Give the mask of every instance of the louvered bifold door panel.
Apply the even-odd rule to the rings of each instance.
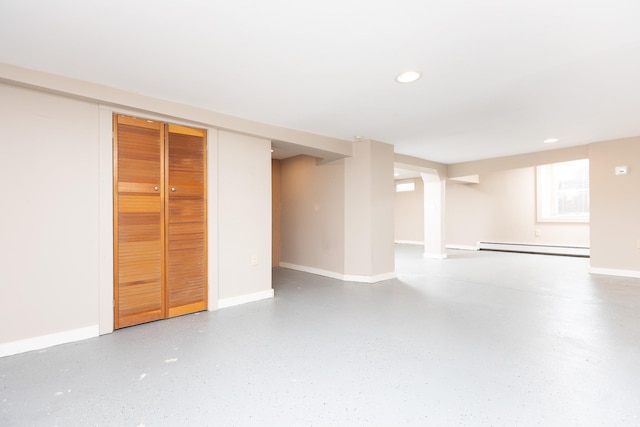
[[[163,234],[164,214],[163,181],[164,177],[163,166],[164,154],[163,149],[164,127],[162,123],[124,116],[114,116],[114,123],[114,254],[115,258],[114,315],[115,328],[119,328],[160,319],[165,317],[163,274],[164,238]]]
[[[167,262],[167,296],[168,318],[207,309],[207,237],[206,221],[207,213],[206,184],[206,132],[202,130],[167,124],[166,153],[167,198],[166,215],[168,219],[166,256]]]

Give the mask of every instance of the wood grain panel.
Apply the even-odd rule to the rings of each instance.
[[[167,199],[166,214],[168,219],[167,240],[167,306],[170,317],[207,309],[206,221],[206,139],[204,131],[170,125],[167,134]],[[170,190],[175,187],[175,192]]]
[[[136,193],[141,194],[145,193],[150,194],[155,194],[159,192],[160,186],[156,185],[152,183],[141,183],[123,182],[118,183],[117,191],[120,193]]]
[[[163,127],[161,123],[122,116],[114,116],[114,230],[115,234],[114,251],[115,266],[114,309],[115,328],[119,328],[164,318],[166,310],[164,303],[165,296],[163,284],[164,266],[164,223],[163,170],[162,166],[164,155],[162,148],[163,138]]]
[[[131,213],[159,213],[162,211],[162,207],[160,203],[160,194],[153,194],[149,195],[145,194],[120,194],[119,197],[120,213],[130,212]]]
[[[207,309],[207,235],[206,223],[207,211],[206,188],[206,131],[131,117],[115,115],[114,123],[114,260],[115,329]]]

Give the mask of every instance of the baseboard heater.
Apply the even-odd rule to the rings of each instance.
[[[559,255],[582,257],[590,257],[590,249],[587,247],[565,246],[545,245],[523,244],[506,243],[486,242],[478,242],[478,248],[481,250],[486,250],[512,252],[540,254]]]

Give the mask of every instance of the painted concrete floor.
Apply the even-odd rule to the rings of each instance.
[[[0,426],[157,426],[203,425],[219,426],[640,426],[640,280],[588,275],[588,259],[489,252],[452,251],[447,261],[425,260],[417,247],[397,246],[397,279],[370,285],[343,282],[284,269],[274,269],[275,299],[128,328],[99,338],[0,359]]]

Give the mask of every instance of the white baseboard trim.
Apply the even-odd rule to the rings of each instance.
[[[239,305],[265,299],[274,298],[274,290],[270,288],[269,290],[233,297],[221,299],[218,302],[218,308],[225,308]]]
[[[420,241],[404,240],[395,240],[394,243],[398,244],[402,244],[419,245],[424,245],[424,241]]]
[[[309,273],[323,276],[343,281],[349,281],[365,283],[375,283],[380,281],[392,279],[397,277],[394,271],[373,276],[352,275],[348,275],[316,268],[298,265],[284,262],[280,262],[280,267]]]
[[[461,250],[474,251],[478,251],[479,247],[477,246],[463,245],[449,244],[451,245],[445,245],[446,249]]]
[[[590,255],[590,249],[586,247],[560,246],[550,245],[522,244],[487,242],[478,242],[479,249],[494,250],[501,251],[535,253],[539,254],[562,255],[580,256],[587,257]]]
[[[424,252],[423,255],[424,258],[435,259],[445,259],[447,258],[447,254],[437,253],[430,253]]]
[[[590,267],[588,272],[592,274],[603,275],[616,276],[621,277],[640,278],[640,271],[630,270],[611,269],[607,268]]]
[[[284,262],[280,262],[280,267],[309,273],[323,276],[333,278],[339,280],[344,280],[344,275],[339,273],[326,270],[289,263]]]
[[[99,336],[99,324],[87,327],[34,337],[6,343],[0,344],[0,357],[8,356],[35,350],[39,350],[59,345],[78,341]]]
[[[342,281],[348,281],[364,283],[376,283],[381,281],[393,279],[397,277],[396,272],[391,272],[389,273],[385,273],[372,276],[354,275],[344,275]]]

